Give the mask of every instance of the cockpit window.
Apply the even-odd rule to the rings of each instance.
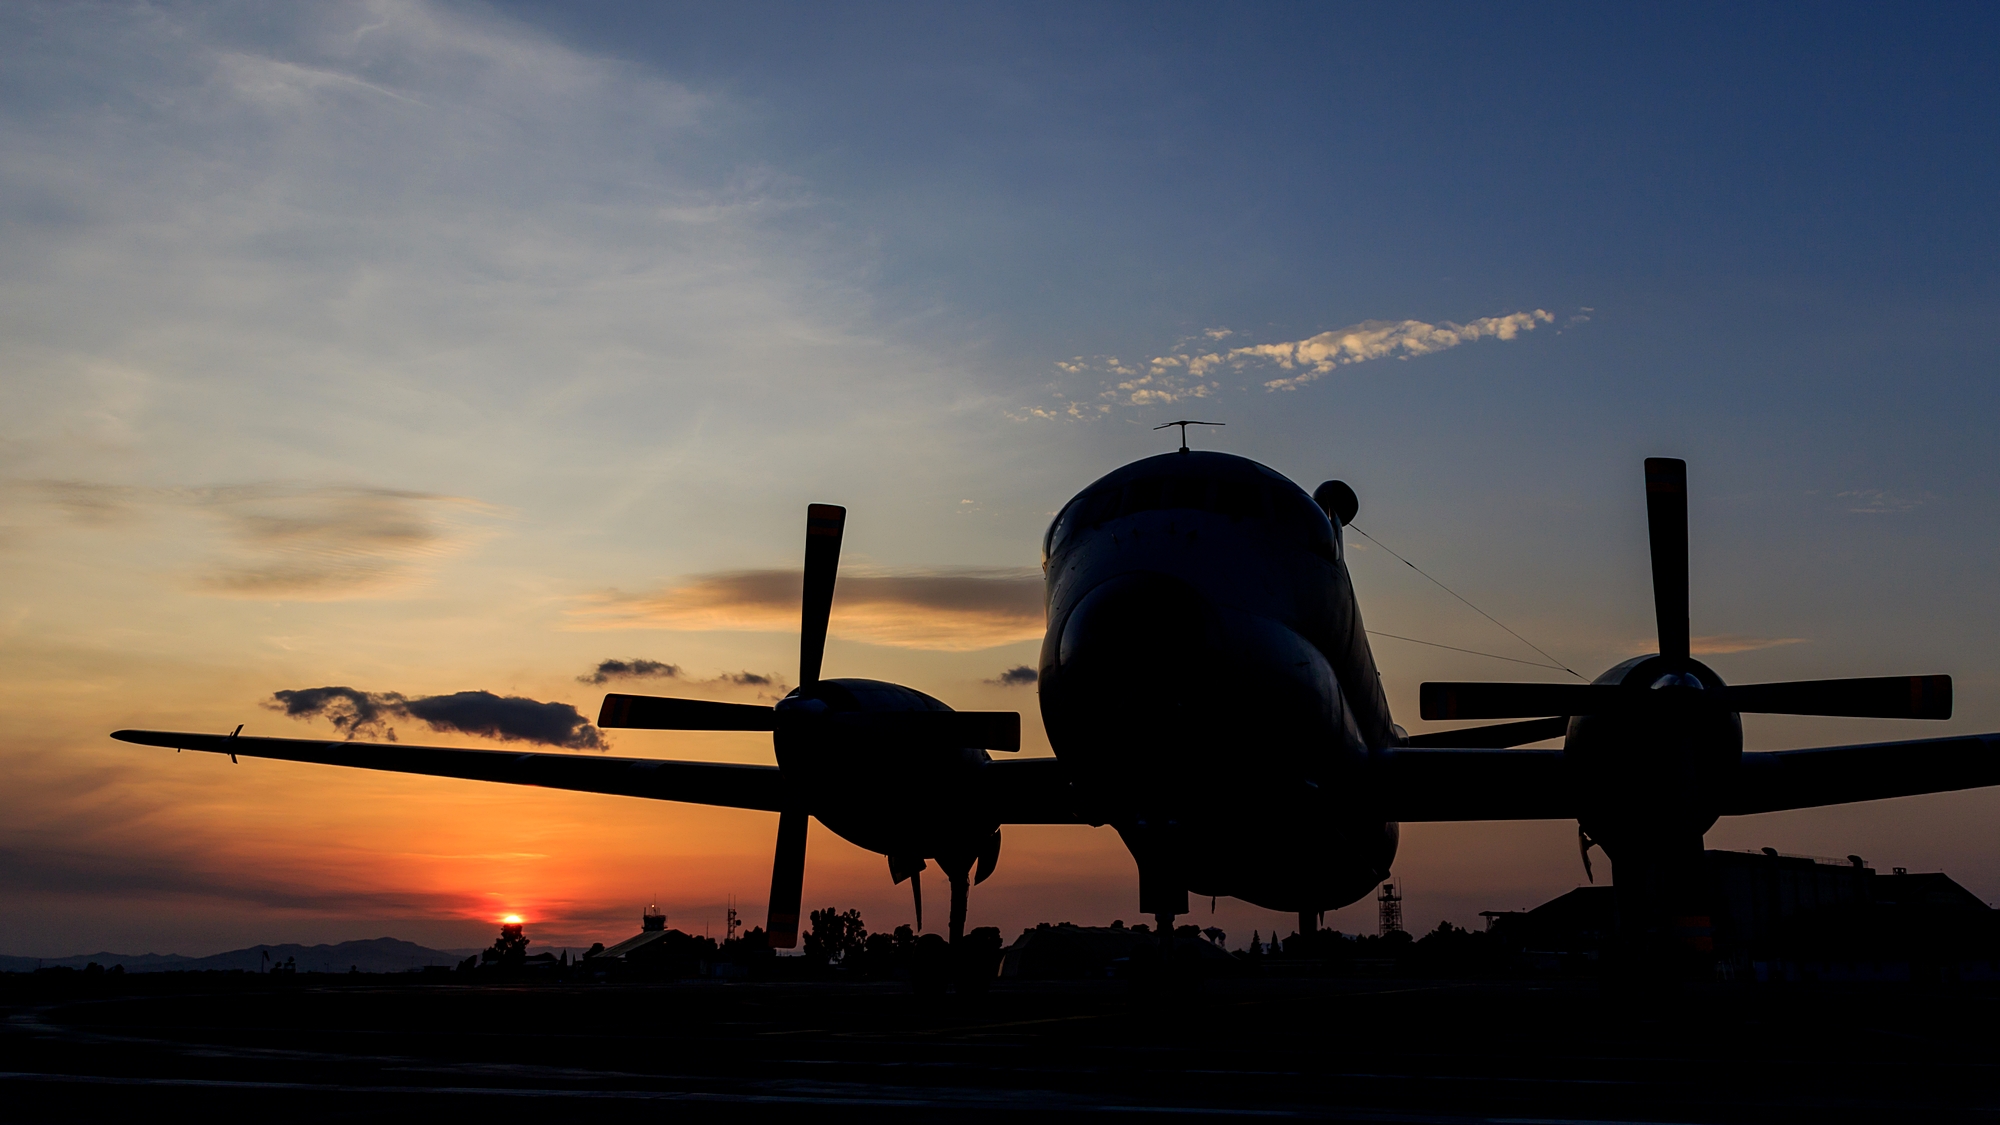
[[[1165,509],[1191,509],[1225,516],[1236,523],[1247,519],[1301,526],[1311,541],[1310,548],[1328,558],[1335,557],[1331,530],[1316,504],[1295,488],[1285,488],[1275,483],[1175,475],[1144,477],[1090,491],[1070,502],[1051,525],[1044,542],[1044,556],[1079,528],[1092,528],[1140,512]]]

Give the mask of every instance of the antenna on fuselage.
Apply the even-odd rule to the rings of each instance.
[[[1190,452],[1186,442],[1186,426],[1193,425],[1226,426],[1226,423],[1192,420],[1181,420],[1163,424],[1154,428],[1154,430],[1160,430],[1175,426],[1181,427],[1181,444],[1179,450],[1180,454]]]

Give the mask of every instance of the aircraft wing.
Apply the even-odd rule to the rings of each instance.
[[[1906,741],[1743,754],[1738,786],[1721,811],[1726,815],[1740,815],[2000,785],[2000,735],[1991,733]]]
[[[769,811],[783,811],[783,790],[778,767],[610,757],[591,754],[424,747],[412,745],[125,730],[112,736],[131,743],[263,758],[506,783]],[[991,811],[1003,824],[1087,823],[1072,808],[1066,770],[1055,758],[993,761],[983,773]]]
[[[1574,819],[1577,811],[1562,750],[1531,750],[1480,748],[1397,747],[1384,753],[1382,794],[1386,819],[1409,822],[1538,819]]]
[[[1721,815],[1743,815],[2000,785],[2000,733],[1743,754],[1736,785],[1722,800]],[[1384,755],[1384,811],[1388,818],[1403,821],[1573,819],[1579,812],[1562,751],[1471,748],[1398,747]]]
[[[783,811],[782,788],[777,766],[693,762],[609,757],[592,754],[421,747],[408,745],[125,730],[112,733],[114,738],[140,744],[264,758],[507,783],[769,811]]]

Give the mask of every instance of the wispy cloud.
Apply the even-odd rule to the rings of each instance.
[[[323,718],[350,739],[362,734],[397,741],[391,721],[420,721],[435,731],[459,733],[505,741],[516,741],[569,749],[604,749],[601,733],[570,704],[499,695],[483,691],[464,691],[445,695],[409,697],[397,692],[365,692],[342,685],[277,691],[264,706],[297,719]]]
[[[783,168],[729,96],[691,89],[657,67],[571,46],[532,25],[476,6],[403,0],[336,1],[238,20],[231,7],[127,6],[11,13],[8,59],[47,94],[0,116],[5,246],[0,275],[19,329],[0,335],[0,461],[18,475],[87,477],[113,452],[149,466],[195,463],[311,475],[331,464],[368,466],[369,477],[389,483],[431,482],[425,467],[446,448],[457,480],[544,463],[636,490],[629,466],[699,448],[705,463],[795,467],[851,454],[857,427],[907,434],[909,418],[956,406],[965,388],[920,349],[875,330],[863,266],[876,252],[866,235],[814,216],[824,197]],[[316,574],[239,573],[225,588],[331,586]],[[878,454],[923,463],[929,450],[884,440]],[[640,421],[662,400],[676,404],[666,420]],[[848,418],[859,386],[876,404]],[[726,503],[702,492],[683,506]]]
[[[870,643],[940,651],[970,651],[1039,638],[1043,630],[1042,581],[1035,570],[970,569],[909,572],[842,572],[836,588],[830,630],[834,635]],[[803,584],[801,572],[789,570],[744,570],[694,576],[660,592],[637,594],[609,593],[590,598],[573,615],[578,627],[797,632]]]
[[[1895,514],[1911,511],[1928,503],[1933,498],[1927,493],[1910,494],[1879,488],[1847,491],[1836,493],[1836,499],[1842,502],[1847,512],[1863,514]]]
[[[1806,638],[1788,637],[1760,637],[1722,634],[1690,637],[1690,651],[1697,655],[1722,655],[1766,649],[1802,643],[1806,643]]]
[[[209,594],[293,600],[330,600],[378,595],[420,577],[427,565],[466,547],[483,534],[482,525],[496,510],[466,498],[364,486],[264,484],[195,488],[146,488],[61,480],[17,482],[65,520],[99,529],[135,524],[150,517],[198,515],[219,523],[224,535],[200,535],[215,548],[188,578],[195,587]]]
[[[1026,686],[1038,683],[1038,672],[1033,666],[1021,665],[1005,670],[994,678],[983,682],[996,686]]]
[[[1184,345],[1141,362],[1126,362],[1115,356],[1077,357],[1057,362],[1055,367],[1069,375],[1100,374],[1109,376],[1095,402],[1067,400],[1058,408],[1031,407],[1016,417],[1083,418],[1108,412],[1109,404],[1158,405],[1209,398],[1224,389],[1223,372],[1253,374],[1265,368],[1288,373],[1257,381],[1265,391],[1293,391],[1343,366],[1381,359],[1406,359],[1435,353],[1485,338],[1512,340],[1542,324],[1554,323],[1554,315],[1545,310],[1535,309],[1463,322],[1368,321],[1301,339],[1212,350]],[[1236,334],[1227,328],[1214,328],[1200,335],[1213,344]]]
[[[290,489],[255,487],[211,490],[198,501],[229,528],[237,548],[234,559],[222,560],[198,580],[213,592],[238,596],[326,599],[373,593],[415,577],[418,567],[464,547],[476,534],[470,518],[493,510],[472,500],[405,491],[370,488]]]

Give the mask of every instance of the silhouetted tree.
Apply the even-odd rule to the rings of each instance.
[[[508,967],[516,967],[525,963],[530,940],[525,937],[523,924],[519,923],[502,924],[500,935],[494,945],[481,954],[481,962]]]
[[[722,953],[736,963],[745,963],[753,959],[772,956],[772,952],[769,947],[766,933],[762,927],[753,927],[736,937],[725,940],[721,948]]]
[[[948,987],[951,977],[952,949],[941,935],[927,932],[916,939],[910,954],[909,970],[912,982],[919,994],[941,993]]]
[[[859,910],[851,908],[844,912],[829,907],[809,913],[810,931],[805,935],[803,952],[808,959],[820,964],[833,964],[864,948],[867,935]]]
[[[990,987],[1000,967],[1004,940],[997,927],[977,927],[964,934],[960,944],[951,951],[956,961],[954,974],[958,990],[962,993],[983,993]]]

